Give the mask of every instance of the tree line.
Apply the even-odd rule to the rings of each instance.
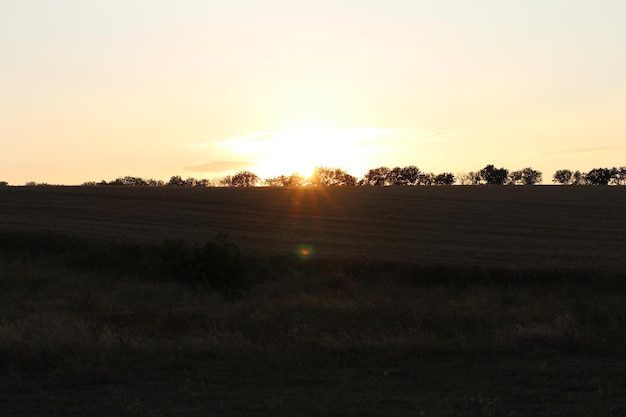
[[[586,173],[583,173],[579,171],[573,171],[566,169],[558,170],[554,175],[553,182],[565,185],[626,185],[626,165],[618,168],[595,168]]]
[[[190,177],[185,179],[177,175],[172,177],[167,181],[130,176],[120,177],[110,182],[104,181],[97,182],[91,181],[83,183],[84,186],[116,185],[125,186],[139,186],[214,187],[251,187],[258,186],[281,187],[310,186],[392,186],[403,185],[408,186],[457,185],[533,185],[543,182],[542,172],[529,167],[514,171],[489,164],[480,170],[454,174],[447,172],[437,174],[422,171],[414,165],[403,167],[380,167],[371,169],[360,179],[340,168],[326,167],[317,167],[311,176],[306,177],[298,173],[262,179],[254,172],[245,170],[217,179],[198,179]],[[564,185],[626,185],[626,166],[615,168],[594,168],[588,172],[574,171],[567,169],[561,169],[555,172],[552,179],[552,183]],[[24,184],[28,186],[45,186],[50,184],[31,182]],[[8,186],[6,182],[0,180],[0,186]]]

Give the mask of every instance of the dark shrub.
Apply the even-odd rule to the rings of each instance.
[[[183,241],[166,241],[161,249],[160,259],[163,273],[167,278],[185,282],[207,284],[217,289],[230,293],[236,292],[244,287],[247,282],[246,271],[239,247],[228,240],[228,234],[222,233],[217,235],[215,239],[202,245],[190,245]]]

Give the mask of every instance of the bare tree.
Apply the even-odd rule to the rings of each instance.
[[[229,187],[233,186],[233,177],[229,175],[224,177],[219,180],[219,185],[223,187]]]
[[[481,173],[472,171],[470,172],[465,172],[457,173],[456,178],[460,185],[476,185],[480,184],[481,178],[480,179],[480,174]]]

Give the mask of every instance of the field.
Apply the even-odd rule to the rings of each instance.
[[[521,187],[254,188],[0,187],[0,414],[4,416],[74,415],[393,416],[448,416],[465,415],[626,416],[626,228],[626,187]]]

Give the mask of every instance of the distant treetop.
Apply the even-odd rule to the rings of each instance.
[[[250,187],[259,186],[282,187],[321,186],[404,186],[463,185],[533,185],[541,183],[543,178],[542,172],[529,167],[514,171],[503,168],[496,168],[492,163],[477,171],[454,174],[445,172],[438,174],[422,171],[415,165],[391,168],[383,166],[368,170],[362,178],[358,179],[341,168],[333,167],[317,167],[311,176],[307,178],[298,173],[262,179],[253,171],[242,171],[221,178],[212,180],[191,178],[184,179],[178,175],[172,176],[168,182],[152,179],[147,180],[133,176],[120,177],[110,182],[102,181],[97,183],[92,181],[83,183],[84,186],[95,186],[106,185],[131,186],[222,187]],[[564,185],[626,185],[626,166],[618,168],[595,168],[586,173],[564,169],[557,170],[552,177],[552,183]],[[49,184],[31,181],[25,184],[29,186],[40,186]],[[8,182],[0,181],[0,186],[7,186]]]

